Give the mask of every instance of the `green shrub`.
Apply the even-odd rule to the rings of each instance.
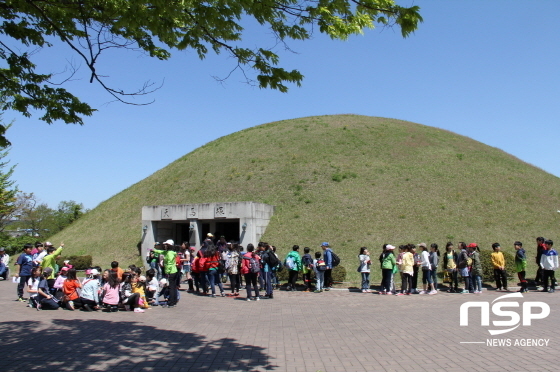
[[[88,255],[83,255],[85,256],[73,256],[61,257],[57,258],[56,262],[59,267],[63,267],[64,266],[64,262],[65,260],[69,260],[70,265],[74,265],[72,266],[77,270],[85,270],[92,267],[92,256]]]
[[[332,272],[332,276],[333,282],[343,282],[345,281],[347,272],[344,266],[340,265],[334,268]]]
[[[492,262],[491,257],[492,250],[481,250],[480,253],[481,261],[483,272],[483,282],[494,282],[494,274]],[[513,277],[516,272],[515,268],[514,257],[511,253],[502,251],[505,259],[506,265],[506,270],[508,277]]]
[[[288,280],[288,272],[289,270],[285,268],[283,268],[283,270],[279,272],[276,273],[277,275],[278,280],[281,282],[287,282]]]

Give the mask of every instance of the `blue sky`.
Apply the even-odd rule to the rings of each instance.
[[[201,62],[192,51],[175,53],[170,61],[158,61],[129,52],[106,55],[98,68],[115,88],[135,89],[149,79],[164,86],[150,96],[156,102],[147,106],[133,106],[110,102],[111,98],[97,86],[89,83],[83,67],[81,79],[70,82],[66,87],[99,110],[81,126],[58,123],[49,126],[35,117],[25,118],[11,112],[4,112],[3,121],[16,120],[7,134],[13,145],[8,158],[17,166],[13,177],[22,191],[35,193],[40,200],[55,208],[61,200],[75,200],[91,208],[205,143],[245,128],[274,121],[316,115],[348,113],[401,119],[450,130],[503,150],[556,176],[560,176],[560,124],[560,75],[558,71],[560,64],[560,1],[515,2],[503,0],[489,1],[454,1],[418,0],[424,22],[413,36],[403,40],[398,29],[378,29],[341,43],[316,34],[311,41],[288,43],[295,54],[278,49],[283,67],[299,69],[305,76],[302,88],[292,87],[287,94],[246,85],[238,72],[221,85],[212,76],[225,77],[235,65],[226,55],[210,56]],[[61,71],[72,54],[63,47],[37,54],[40,65],[52,72]],[[247,46],[273,46],[272,36],[248,22]],[[403,6],[413,3],[400,1]]]

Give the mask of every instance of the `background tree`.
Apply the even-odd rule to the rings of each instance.
[[[4,160],[8,153],[9,148],[0,146],[0,233],[4,230],[7,224],[9,224],[13,216],[13,214],[16,209],[16,201],[17,187],[14,187],[15,181],[10,179],[16,166],[7,167],[9,162]],[[11,124],[4,126],[0,125],[0,128],[8,129]],[[2,124],[0,115],[0,124]]]
[[[83,204],[72,201],[61,201],[56,210],[51,208],[45,203],[40,203],[33,193],[18,192],[15,204],[16,208],[12,215],[14,219],[11,230],[19,229],[30,235],[40,237],[45,239],[57,233],[77,220],[87,212],[84,208]]]
[[[248,81],[261,87],[287,91],[287,83],[300,84],[304,77],[300,72],[279,67],[279,56],[273,50],[275,45],[284,44],[290,40],[308,40],[316,30],[334,39],[344,39],[378,25],[399,27],[404,38],[414,31],[422,20],[417,6],[403,7],[390,0],[270,0],[256,1],[222,0],[151,1],[109,0],[69,1],[33,0],[0,0],[0,53],[4,65],[0,70],[0,110],[12,109],[30,117],[32,109],[43,112],[41,119],[49,123],[59,120],[69,123],[83,124],[83,116],[93,115],[94,109],[61,87],[51,73],[40,72],[32,60],[33,51],[38,48],[50,47],[60,41],[81,59],[90,73],[90,82],[97,82],[115,99],[126,102],[130,96],[149,94],[154,86],[146,84],[136,91],[128,92],[108,86],[97,68],[100,57],[109,49],[135,49],[162,60],[170,58],[172,50],[194,49],[202,60],[211,51],[218,53],[225,52],[235,59],[234,67],[242,72]],[[255,20],[275,36],[272,48],[263,47],[249,48],[241,45],[245,34],[241,21],[248,18]],[[0,141],[7,142],[0,127]],[[256,81],[247,70],[256,72]],[[66,79],[72,78],[73,66],[70,74]]]
[[[85,213],[84,209],[84,205],[71,200],[72,201],[63,201],[59,203],[58,208],[54,213],[56,224],[56,232],[60,231],[81,217]]]

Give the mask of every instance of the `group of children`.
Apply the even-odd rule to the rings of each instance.
[[[323,254],[316,252],[314,260],[310,254],[310,248],[304,248],[304,257],[299,257],[299,246],[295,245],[284,261],[280,261],[275,247],[263,241],[256,246],[249,244],[245,247],[239,244],[226,242],[223,236],[215,243],[212,234],[208,234],[200,249],[196,252],[186,241],[181,245],[174,245],[173,240],[168,240],[162,244],[156,243],[154,248],[148,252],[147,262],[156,272],[159,277],[168,276],[171,285],[175,288],[179,289],[183,281],[188,284],[188,292],[215,297],[219,296],[225,297],[224,283],[230,282],[231,296],[238,297],[244,281],[247,294],[246,300],[260,300],[260,292],[265,291],[264,296],[270,299],[274,298],[274,289],[279,287],[278,273],[286,267],[289,276],[288,290],[296,290],[297,273],[303,271],[306,292],[311,290],[311,272],[315,272],[317,284],[315,292],[329,290],[332,285],[332,279],[331,272],[334,265],[334,254],[327,243],[322,243]],[[175,275],[169,274],[176,271]]]
[[[87,311],[103,310],[110,311],[116,311],[120,308],[137,312],[142,312],[149,307],[150,302],[158,305],[161,295],[165,299],[169,298],[167,279],[157,280],[155,270],[147,270],[146,276],[142,276],[142,269],[132,265],[126,271],[120,268],[118,262],[111,262],[111,268],[101,272],[101,268],[97,267],[86,270],[84,280],[78,280],[76,269],[68,261],[64,261],[64,266],[59,268],[56,262],[56,257],[63,251],[64,243],[56,250],[50,242],[42,243],[38,241],[35,245],[25,244],[15,263],[17,269],[13,279],[17,284],[17,301],[27,302],[29,307],[46,310],[54,310],[63,307],[69,310],[80,309]],[[24,298],[24,289],[27,284],[29,299]]]
[[[380,295],[393,294],[397,295],[424,294],[434,295],[438,293],[438,267],[441,255],[437,244],[431,244],[429,248],[424,242],[417,245],[411,244],[399,246],[398,256],[394,254],[395,247],[389,244],[383,245],[383,251],[379,257],[382,274],[382,279]],[[461,241],[456,251],[452,242],[447,242],[443,257],[443,281],[449,283],[448,293],[471,293],[478,294],[482,292],[482,285],[483,269],[480,254],[480,249],[476,243],[467,244]],[[539,267],[537,274],[536,282],[543,285],[542,292],[554,293],[556,282],[554,273],[558,268],[558,254],[553,248],[553,242],[540,237],[536,240],[538,244],[537,255],[537,263]],[[499,243],[493,243],[492,247],[491,260],[493,268],[493,274],[497,290],[509,291],[507,281],[506,262]],[[528,292],[528,282],[526,278],[526,270],[527,262],[526,253],[521,242],[517,241],[513,244],[516,251],[515,258],[515,267],[520,283],[519,292]],[[369,288],[369,278],[371,261],[366,247],[360,249],[358,270],[362,275],[362,292],[372,292]],[[399,273],[401,280],[401,290],[396,289],[395,278]],[[420,273],[422,271],[422,290],[417,290]],[[459,290],[459,277],[465,285]]]
[[[309,247],[305,247],[303,257],[299,253],[299,246],[295,245],[283,261],[278,258],[275,247],[263,242],[256,247],[249,243],[245,249],[242,245],[226,243],[223,237],[215,244],[210,233],[198,253],[186,244],[176,246],[169,240],[150,251],[147,260],[151,267],[143,276],[142,268],[131,265],[126,271],[120,268],[118,262],[111,262],[111,268],[103,271],[98,266],[85,271],[86,279],[78,280],[76,271],[68,261],[59,269],[54,258],[63,250],[64,243],[57,250],[49,243],[26,244],[16,262],[19,271],[14,275],[18,280],[17,292],[19,301],[27,301],[23,296],[23,288],[28,284],[28,306],[38,309],[56,309],[63,307],[69,310],[80,309],[87,311],[103,310],[115,312],[119,309],[143,312],[153,306],[174,307],[179,300],[181,283],[188,283],[188,292],[216,297],[216,286],[222,297],[226,296],[223,284],[229,279],[231,296],[238,297],[244,281],[247,294],[246,301],[259,300],[261,290],[270,299],[274,298],[273,290],[279,286],[277,273],[285,268],[288,272],[288,290],[295,291],[298,274],[302,272],[305,291],[312,291],[312,272],[315,278],[315,292],[328,291],[332,285],[331,271],[340,261],[326,242],[321,245],[323,251],[315,252],[313,258]],[[457,250],[449,241],[441,254],[436,243],[428,247],[426,243],[401,245],[397,254],[393,245],[385,244],[379,258],[382,279],[379,294],[385,295],[438,294],[438,268],[441,260],[444,282],[449,283],[448,293],[481,293],[483,271],[478,244],[460,242]],[[538,237],[536,262],[539,266],[536,282],[542,285],[541,291],[553,293],[556,285],[555,272],[558,268],[558,255],[552,241]],[[496,289],[508,291],[506,262],[499,243],[493,243],[491,257]],[[521,242],[515,241],[515,266],[520,284],[519,292],[528,292],[528,283],[526,277],[527,255]],[[361,291],[370,294],[371,257],[367,247],[361,247],[358,257],[359,261],[357,270],[361,275]],[[400,276],[402,286],[397,290],[396,279]],[[417,289],[421,271],[422,289]],[[459,289],[460,279],[465,284]]]

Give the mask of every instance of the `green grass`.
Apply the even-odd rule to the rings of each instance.
[[[140,263],[137,246],[141,237],[141,207],[147,205],[240,201],[264,202],[278,207],[262,239],[277,246],[283,255],[294,243],[317,250],[321,241],[329,241],[347,268],[351,280],[357,280],[357,254],[361,246],[368,246],[375,259],[383,243],[399,244],[424,242],[444,245],[448,240],[476,242],[484,249],[497,241],[511,253],[513,240],[523,240],[529,255],[529,262],[533,262],[535,236],[554,238],[560,224],[560,179],[495,148],[444,130],[399,120],[350,115],[337,115],[305,118],[275,122],[247,129],[218,139],[195,150],[104,202],[70,227],[51,239],[65,241],[70,255],[80,250],[92,255],[95,263],[105,267],[114,259],[126,263]],[[529,264],[529,275],[535,269]],[[379,280],[375,272],[372,281]]]

